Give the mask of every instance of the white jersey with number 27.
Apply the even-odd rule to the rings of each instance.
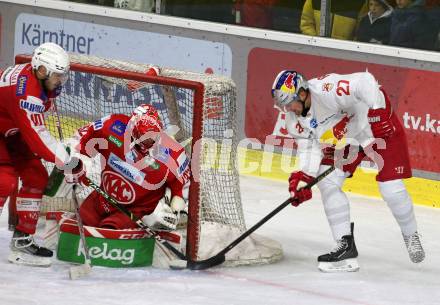
[[[334,138],[339,138],[333,127],[342,121],[348,121],[344,130],[345,143],[367,147],[374,139],[368,121],[367,113],[369,109],[385,108],[385,98],[374,76],[369,71],[343,75],[337,74],[329,74],[308,81],[311,98],[311,107],[306,117],[298,116],[292,112],[286,113],[286,126],[289,133],[292,137],[297,139],[298,145],[299,169],[316,177],[322,157],[321,153],[320,142],[333,143]]]

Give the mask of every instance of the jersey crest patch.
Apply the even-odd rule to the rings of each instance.
[[[124,133],[126,128],[126,124],[118,120],[117,120],[111,125],[110,129],[111,131],[120,136],[122,136]]]
[[[314,118],[312,118],[310,122],[310,127],[312,128],[316,128],[318,125],[318,123],[316,119]]]
[[[145,173],[144,173],[135,167],[129,164],[121,159],[113,153],[111,153],[109,157],[108,162],[109,166],[115,171],[119,173],[126,178],[131,181],[141,186],[145,178]]]
[[[119,203],[124,204],[131,204],[135,199],[135,191],[132,185],[123,177],[117,173],[109,171],[104,171],[102,175],[102,184],[105,191],[111,196],[116,199]]]
[[[26,90],[27,83],[28,77],[25,75],[23,75],[18,78],[18,79],[16,87],[16,96],[22,96],[25,94]]]

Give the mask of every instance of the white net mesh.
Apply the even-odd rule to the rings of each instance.
[[[193,247],[195,258],[200,258],[197,249],[204,249],[199,237],[205,232],[202,224],[207,223],[234,230],[235,234],[246,231],[240,197],[239,180],[236,165],[237,136],[236,131],[236,87],[231,79],[221,76],[187,72],[166,68],[161,69],[160,78],[152,83],[137,80],[136,75],[129,73],[134,72],[145,74],[152,66],[148,65],[88,56],[71,55],[71,61],[82,65],[72,65],[69,79],[65,85],[61,94],[56,100],[59,118],[64,138],[68,140],[78,128],[107,115],[114,113],[131,114],[135,107],[143,103],[149,103],[157,108],[166,129],[172,125],[179,127],[180,131],[175,136],[179,142],[188,142],[198,133],[203,139],[199,142],[200,154],[192,154],[192,158],[198,158],[198,168],[191,167],[200,184],[196,196],[189,202],[190,212],[197,213],[196,224],[192,223],[188,235],[192,236],[191,243],[197,243]],[[173,79],[177,79],[200,82],[204,85],[203,100],[203,110],[195,107],[195,91],[173,83]],[[45,197],[44,210],[72,210],[73,206],[67,192],[60,198]],[[99,159],[92,160],[88,171],[94,181],[100,183],[100,170]],[[55,114],[48,112],[46,123],[54,136],[58,137]],[[197,133],[193,124],[196,113],[201,113],[201,130]],[[101,68],[113,69],[114,74],[103,76]],[[90,190],[84,189],[79,196],[82,200],[87,196]],[[186,145],[187,153],[191,156],[191,145]],[[233,239],[229,234],[229,240]]]

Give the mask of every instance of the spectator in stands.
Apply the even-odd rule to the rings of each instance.
[[[275,4],[272,9],[272,29],[276,30],[289,32],[300,33],[300,26],[301,14],[305,1],[306,0],[277,0]]]
[[[299,27],[301,14],[305,0],[236,0],[234,8],[235,14],[235,20],[236,24],[252,27],[271,29],[281,31],[299,33],[300,31]]]
[[[354,38],[354,37],[359,20],[368,12],[367,2],[364,0],[341,0],[339,1],[332,1],[331,12],[332,14],[331,33],[330,37],[339,39],[350,40]],[[303,34],[315,36],[319,36],[320,32],[320,16],[321,0],[306,0],[302,11],[300,29]]]
[[[432,8],[439,7],[440,5],[440,0],[426,0],[425,7],[428,8]]]
[[[369,0],[369,10],[368,14],[361,19],[357,33],[357,40],[362,42],[366,42],[382,44],[388,44],[390,38],[391,16],[393,9],[389,3],[385,0]]]
[[[392,45],[404,47],[430,50],[434,49],[437,38],[437,33],[434,25],[430,19],[424,7],[424,0],[418,0],[414,1],[410,0],[397,0],[396,2],[397,6],[392,15],[390,43]]]
[[[233,0],[166,0],[165,5],[165,14],[175,16],[196,19],[216,22],[225,23],[234,23],[232,11],[233,7]]]
[[[272,29],[272,8],[276,0],[236,0],[234,7],[235,11],[235,20],[236,24],[252,27],[261,28]]]
[[[425,6],[427,9],[426,13],[427,11],[428,18],[432,23],[434,27],[434,31],[438,34],[437,35],[434,48],[436,51],[440,50],[440,0],[426,0],[426,4]]]
[[[155,0],[114,0],[114,7],[143,12],[149,12],[147,13],[155,12]]]

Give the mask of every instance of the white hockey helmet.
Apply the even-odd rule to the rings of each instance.
[[[308,90],[308,85],[307,80],[299,73],[293,70],[282,70],[277,76],[274,81],[272,88],[272,96],[274,100],[275,106],[277,109],[284,111],[284,107],[296,100],[298,100],[298,94],[301,89]]]
[[[69,56],[63,48],[56,44],[51,42],[47,42],[40,45],[34,50],[31,62],[33,69],[37,69],[41,66],[45,66],[48,71],[47,77],[49,77],[52,73],[56,73],[60,74],[65,75],[69,72],[70,66],[70,61]]]

